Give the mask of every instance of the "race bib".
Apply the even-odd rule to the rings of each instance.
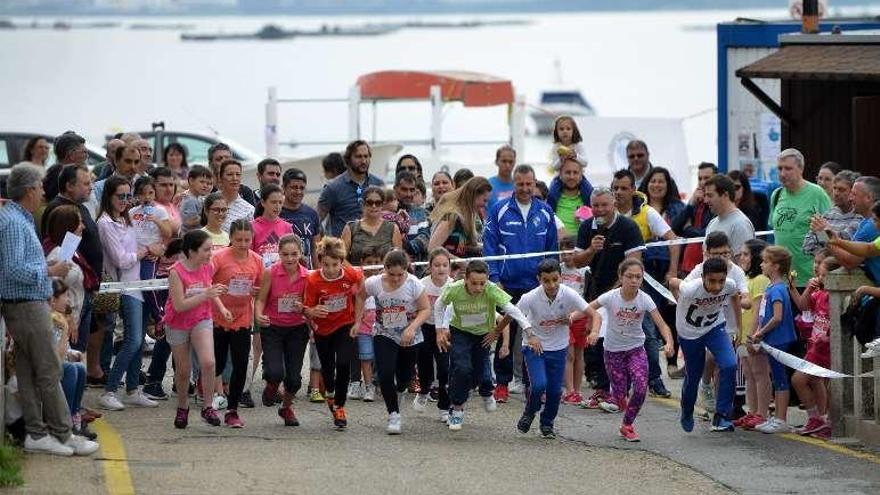
[[[294,294],[290,295],[286,295],[278,299],[278,309],[279,313],[291,313],[296,312],[295,307],[301,300],[301,296]]]
[[[467,327],[477,327],[485,325],[487,321],[486,315],[481,313],[482,314],[461,314],[460,319],[462,326]]]
[[[331,313],[343,311],[347,307],[348,303],[348,299],[347,295],[343,294],[339,294],[335,295],[329,296],[324,300],[324,305],[327,311]]]
[[[230,280],[228,288],[228,294],[234,296],[250,296],[253,285],[253,279],[235,278]]]
[[[201,294],[205,292],[206,288],[200,285],[198,286],[192,286],[188,287],[185,293],[186,298],[187,297],[192,297]]]
[[[382,309],[382,326],[387,329],[398,329],[405,328],[408,323],[407,315],[403,307],[393,307],[389,308]]]

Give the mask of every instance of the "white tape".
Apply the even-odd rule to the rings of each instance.
[[[674,304],[678,304],[676,300],[671,292],[659,282],[651,276],[646,272],[644,274],[644,280],[661,295]]]
[[[788,367],[809,375],[819,377],[832,379],[849,378],[853,376],[827,369],[775,348],[762,341],[760,345],[765,352],[781,363]],[[863,377],[873,376],[873,372],[867,372],[858,376]]]
[[[644,245],[635,247],[627,251],[626,254],[633,252],[646,250],[647,248],[654,247],[659,247],[675,245],[683,245],[700,243],[704,242],[705,237],[698,237],[696,238],[679,238],[672,240],[667,240],[645,243]],[[773,235],[775,231],[760,231],[755,233],[755,237],[761,237]]]

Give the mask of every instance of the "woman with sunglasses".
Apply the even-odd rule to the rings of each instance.
[[[138,246],[136,230],[132,223],[129,213],[133,197],[128,178],[113,176],[107,180],[102,193],[97,223],[103,246],[104,270],[113,281],[131,282],[140,280],[140,261],[148,256],[161,256],[163,252],[153,252],[154,246]],[[141,351],[144,338],[143,315],[143,296],[139,290],[126,290],[120,294],[120,312],[123,322],[123,342],[109,373],[104,393],[99,398],[99,407],[109,410],[122,410],[127,405],[146,407],[156,407],[157,403],[147,398],[138,387],[141,368],[142,355]],[[124,373],[126,378],[126,392],[120,400],[116,393]]]
[[[380,187],[371,186],[366,188],[363,194],[363,206],[361,219],[349,222],[343,229],[341,236],[348,254],[348,261],[355,266],[360,265],[365,252],[385,252],[389,247],[400,248],[402,244],[402,237],[395,223],[383,219],[384,191]]]

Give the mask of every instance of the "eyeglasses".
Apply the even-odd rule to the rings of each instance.
[[[131,201],[133,197],[134,196],[130,193],[121,193],[115,195],[116,199],[120,201]]]
[[[628,154],[627,157],[628,159],[643,158],[646,156],[644,153],[635,153],[633,154]]]
[[[209,211],[216,214],[225,214],[228,212],[229,208],[210,208]]]
[[[365,200],[364,203],[365,206],[374,207],[381,207],[384,203],[384,201],[380,200]]]

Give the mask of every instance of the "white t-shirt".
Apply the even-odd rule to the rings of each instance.
[[[656,305],[650,297],[644,292],[639,290],[635,298],[628,301],[623,298],[621,287],[599,295],[597,302],[606,309],[608,316],[608,321],[604,344],[604,350],[611,352],[618,352],[627,351],[644,345],[645,337],[642,322],[646,314],[656,309]]]
[[[412,274],[408,274],[406,279],[400,287],[388,293],[383,286],[381,274],[367,278],[364,285],[366,295],[375,297],[376,311],[375,335],[388,337],[399,345],[402,333],[415,317],[417,310],[417,300],[425,289],[419,279]],[[418,344],[424,340],[420,328],[416,332],[412,345]]]
[[[521,203],[517,200],[516,202],[524,220],[528,220],[528,216],[532,203],[530,202],[526,204]]]
[[[155,222],[146,220],[144,211],[145,205],[139,205],[130,209],[130,216],[132,224],[136,231],[138,246],[147,246],[162,242],[162,237],[158,226]],[[145,207],[152,210],[152,214],[158,221],[165,221],[170,218],[167,212],[162,206],[155,204]]]
[[[717,326],[725,323],[725,317],[723,313],[723,307],[731,296],[738,296],[738,291],[735,282],[728,277],[722,290],[717,294],[710,294],[705,290],[702,279],[690,280],[681,283],[678,304],[676,308],[676,328],[680,338],[694,340],[701,337]]]
[[[431,279],[430,274],[420,280],[421,283],[429,300],[431,308],[433,308],[436,301],[441,294],[444,287],[454,279],[448,278],[444,285],[440,287],[436,286]],[[432,309],[431,313],[425,323],[431,325],[435,325],[434,313]]]
[[[733,280],[739,293],[749,295],[748,284],[748,280],[744,271],[737,265],[733,263],[728,263],[728,279]],[[736,327],[736,320],[733,309],[728,300],[724,305],[724,314],[727,325],[726,330],[728,334],[735,334],[739,331]],[[684,279],[688,281],[702,278],[703,270],[703,263],[699,263]]]
[[[584,294],[585,285],[587,280],[586,275],[587,267],[577,268],[570,267],[564,264],[561,264],[561,283],[575,290],[579,294]]]
[[[545,351],[555,351],[567,349],[569,342],[569,315],[575,311],[584,311],[587,307],[586,301],[572,289],[562,284],[553,302],[549,300],[542,286],[536,288],[523,295],[517,304],[517,306],[531,324]],[[522,345],[527,346],[527,336],[523,332]]]

